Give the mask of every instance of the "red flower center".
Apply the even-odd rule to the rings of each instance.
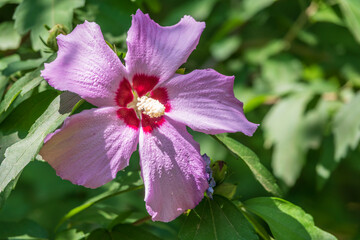
[[[169,112],[171,108],[168,97],[167,91],[164,87],[154,88],[159,81],[159,78],[155,76],[148,76],[144,74],[135,74],[132,80],[132,85],[125,77],[121,82],[117,91],[115,101],[120,108],[117,112],[117,116],[125,122],[130,128],[138,129],[140,125],[140,121],[144,132],[149,133],[164,123],[165,119],[163,115],[165,112]]]

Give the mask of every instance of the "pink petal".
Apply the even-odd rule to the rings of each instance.
[[[163,83],[160,87],[165,87],[167,91],[171,109],[166,115],[177,121],[185,124],[194,130],[210,134],[215,134],[227,132],[242,132],[247,135],[253,135],[259,124],[250,123],[246,118],[243,112],[243,104],[234,97],[233,90],[233,85],[234,77],[225,76],[213,70],[209,69],[207,70],[197,70],[185,75],[177,75],[168,81]]]
[[[145,194],[146,208],[154,221],[162,221],[166,222],[171,221],[188,209],[194,208],[202,199],[205,191],[208,187],[207,176],[205,170],[205,163],[199,153],[199,144],[195,142],[187,131],[185,126],[170,119],[165,117],[165,120],[162,125],[155,129],[150,133],[140,131],[139,149],[140,155],[140,161],[145,188]]]
[[[41,74],[48,83],[55,88],[62,91],[67,90],[78,94],[83,98],[94,105],[99,106],[115,106],[116,92],[119,86],[120,81],[125,77],[125,69],[118,57],[106,43],[104,39],[99,26],[95,23],[85,21],[85,23],[78,25],[69,35],[60,35],[57,37],[59,48],[58,54],[56,60],[48,64],[45,64],[45,68]]]
[[[127,69],[131,76],[138,74],[143,74],[150,76],[159,77],[160,82],[169,79],[182,64],[185,63],[190,54],[196,47],[199,41],[200,35],[205,27],[205,23],[195,21],[191,16],[184,16],[178,24],[168,27],[162,27],[149,18],[149,14],[143,14],[139,9],[134,16],[133,14],[132,25],[128,33],[127,39],[128,51],[125,60]]]
[[[117,115],[117,108],[113,107],[86,110],[78,114],[72,116],[66,119],[61,129],[51,136],[46,142],[40,152],[40,154],[56,171],[59,176],[76,184],[91,188],[96,188],[110,181],[116,177],[117,172],[128,165],[130,156],[136,149],[138,141],[138,131],[127,126]]]

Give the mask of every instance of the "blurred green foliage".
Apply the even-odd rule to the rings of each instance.
[[[215,235],[220,239],[290,239],[286,233],[294,234],[301,239],[334,239],[320,228],[343,240],[360,238],[360,145],[360,0],[198,0],[131,0],[0,0],[0,163],[5,159],[5,150],[11,146],[13,154],[20,154],[16,147],[22,144],[28,146],[23,164],[33,160],[23,171],[19,168],[10,181],[0,194],[0,240],[12,237],[16,239],[141,239],[145,237],[156,239],[213,239]],[[228,169],[225,180],[215,192],[223,193],[234,202],[216,195],[214,201],[206,199],[193,211],[169,223],[150,222],[143,201],[143,189],[124,193],[124,187],[141,184],[137,152],[133,154],[130,166],[113,181],[98,189],[93,190],[73,185],[57,177],[54,170],[35,153],[42,143],[27,144],[33,133],[44,135],[56,127],[49,121],[47,129],[35,128],[50,119],[43,111],[56,104],[59,93],[50,87],[39,75],[43,62],[52,60],[52,50],[44,44],[50,34],[45,27],[61,24],[71,29],[85,20],[98,22],[106,40],[115,46],[119,54],[126,53],[126,33],[131,24],[131,15],[139,8],[150,14],[151,18],[162,25],[173,25],[185,14],[207,23],[199,44],[184,66],[186,73],[199,68],[213,68],[225,75],[235,75],[234,95],[243,102],[248,119],[261,125],[252,139],[241,134],[220,135],[215,138],[189,130],[201,147],[201,151],[213,159],[226,161]],[[272,193],[301,206],[303,210],[284,200],[270,197]],[[8,169],[1,164],[0,180]],[[92,107],[85,103],[78,107],[77,111]],[[219,232],[205,231],[212,226],[219,227]],[[126,230],[134,234],[125,236],[120,234]],[[213,215],[203,209],[214,209]],[[244,224],[244,215],[251,224]],[[202,226],[202,232],[192,228]],[[95,199],[96,204],[86,205]],[[110,194],[109,198],[97,199]],[[236,228],[227,228],[234,223]],[[84,203],[86,208],[79,210]],[[18,158],[13,158],[14,165]]]

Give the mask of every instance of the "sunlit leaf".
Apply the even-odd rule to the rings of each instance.
[[[264,62],[262,66],[262,76],[263,80],[270,88],[276,94],[284,94],[290,91],[297,90],[294,83],[298,81],[301,77],[303,69],[301,62],[297,59],[289,55],[278,55],[278,56],[271,58]]]
[[[213,56],[216,60],[221,61],[225,60],[228,58],[240,47],[241,41],[240,37],[236,36],[232,36],[232,37],[225,38],[225,39],[219,42],[214,43],[211,47],[210,50]]]
[[[23,77],[16,81],[5,95],[3,100],[1,101],[0,106],[0,122],[2,122],[8,114],[10,114],[12,109],[14,109],[20,102],[19,100],[17,104],[15,104],[10,110],[9,108],[11,105],[20,94],[23,96],[30,90],[38,85],[43,79],[39,76],[39,72],[33,72],[27,74]]]
[[[5,153],[5,157],[0,166],[0,192],[2,192],[5,188],[22,170],[36,155],[39,151],[47,134],[54,131],[65,119],[71,112],[76,103],[81,99],[77,95],[65,92],[54,99],[45,112],[38,118],[29,131],[29,134],[23,139],[7,148]]]
[[[360,1],[356,0],[337,0],[337,1],[340,5],[346,23],[349,29],[353,34],[356,40],[360,43]]]
[[[281,240],[336,240],[336,238],[330,234],[316,227],[312,217],[306,213],[299,207],[283,199],[266,197],[262,197],[258,198],[255,198],[248,200],[244,203],[246,209],[261,217],[269,226],[276,240]]]
[[[308,147],[304,141],[303,129],[304,129],[303,121],[305,108],[312,95],[307,92],[295,94],[278,102],[268,113],[264,120],[263,126],[267,145],[269,146],[274,145],[272,164],[275,176],[283,180],[288,186],[292,186],[299,176],[305,161],[305,155]]]
[[[19,71],[25,71],[37,68],[38,67],[47,59],[45,58],[39,58],[37,59],[32,59],[15,61],[8,64],[7,68],[3,71],[3,75],[8,76],[9,76]],[[50,58],[53,59],[55,58]]]
[[[0,164],[4,159],[4,153],[8,147],[26,137],[27,134],[32,125],[41,114],[45,111],[47,107],[51,102],[58,94],[54,91],[47,91],[42,93],[34,95],[24,102],[18,106],[14,112],[12,112],[6,120],[0,124]],[[5,189],[0,194],[0,210],[10,194],[11,190],[15,187],[17,180],[20,176],[20,172],[17,177],[9,183]],[[29,110],[31,108],[31,114],[26,114]]]
[[[40,76],[40,72],[43,68],[43,65],[42,65],[32,72],[28,73],[24,76],[17,80],[6,93],[3,100],[0,103],[0,124],[11,112],[11,111],[23,101],[30,97],[28,93],[40,84],[44,79]],[[52,61],[56,55],[52,55],[45,61],[47,62]]]
[[[226,146],[229,150],[246,163],[256,178],[259,182],[267,191],[276,196],[281,196],[282,192],[277,184],[275,179],[271,173],[267,170],[265,166],[263,166],[258,157],[254,152],[245,146],[234,139],[229,137],[224,134],[219,134],[215,137]]]
[[[328,22],[340,25],[341,26],[345,25],[344,24],[343,20],[339,17],[331,6],[323,2],[321,2],[320,1],[318,10],[312,15],[311,16],[311,20],[318,22]]]
[[[359,91],[354,98],[348,103],[343,105],[343,106],[337,113],[334,119],[333,128],[335,139],[335,157],[338,159],[345,157],[348,150],[348,148],[354,149],[357,146],[360,139],[360,95]]]
[[[21,39],[21,36],[15,31],[13,22],[2,22],[0,25],[0,50],[4,51],[5,50],[11,49],[15,49],[19,47]]]
[[[2,75],[2,71],[7,68],[7,67],[10,63],[20,61],[20,56],[17,54],[13,54],[5,57],[2,57],[0,60],[0,69]]]

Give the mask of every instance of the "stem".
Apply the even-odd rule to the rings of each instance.
[[[297,36],[301,29],[303,28],[307,21],[309,17],[313,16],[316,12],[318,8],[318,4],[313,1],[312,1],[308,7],[301,13],[295,22],[286,34],[284,38],[284,40],[287,46],[287,48],[290,48],[292,42]]]
[[[131,225],[138,226],[147,221],[151,219],[151,216],[147,216],[138,220],[133,223],[131,223],[133,224]]]

